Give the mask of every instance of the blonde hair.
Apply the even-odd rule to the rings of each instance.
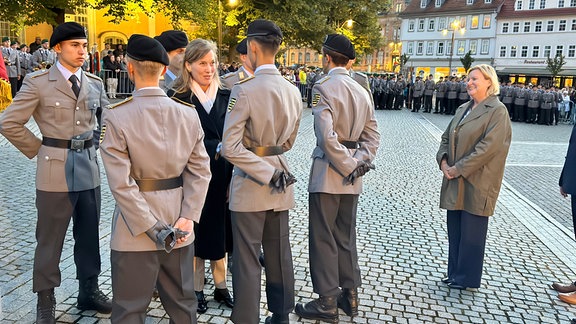
[[[487,96],[494,95],[499,95],[500,91],[500,86],[498,78],[496,72],[492,66],[485,64],[480,64],[473,67],[467,72],[469,76],[472,71],[477,70],[482,73],[485,79],[491,81],[491,85],[487,88]]]
[[[220,89],[221,85],[220,78],[218,72],[218,68],[219,64],[217,54],[217,48],[214,42],[203,39],[195,39],[188,44],[185,50],[184,56],[181,68],[182,73],[177,78],[174,82],[173,87],[177,93],[186,92],[190,87],[190,82],[193,78],[191,73],[186,68],[186,63],[191,64],[199,60],[207,54],[207,53],[212,52],[214,56],[216,69],[212,82],[215,82]]]
[[[160,77],[160,74],[165,66],[161,63],[152,61],[139,61],[127,56],[126,59],[127,63],[129,63],[135,66],[135,72],[141,76],[147,76]]]

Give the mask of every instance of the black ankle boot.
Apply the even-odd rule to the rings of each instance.
[[[220,303],[224,303],[227,307],[232,308],[234,307],[234,300],[231,295],[228,289],[227,288],[221,289],[216,288],[214,292],[214,299]]]
[[[287,314],[280,314],[275,313],[271,316],[268,316],[265,321],[265,324],[289,324],[289,315]]]
[[[36,323],[39,324],[56,324],[55,315],[55,303],[56,305],[54,294],[54,289],[43,290],[38,292],[37,312]]]
[[[100,313],[107,314],[111,313],[112,309],[112,304],[110,300],[98,287],[98,281],[96,277],[85,280],[81,280],[80,283],[79,292],[77,302],[77,308],[81,310],[94,310]]]
[[[353,317],[358,316],[358,297],[357,290],[355,289],[343,288],[337,302],[338,308],[342,309],[347,316]]]
[[[320,296],[319,298],[305,304],[298,303],[295,308],[295,313],[301,317],[307,319],[324,321],[330,323],[338,323],[339,319],[338,317],[337,298],[336,296]]]
[[[197,313],[202,314],[204,314],[208,309],[207,302],[204,295],[203,291],[195,291],[195,292],[197,299]]]

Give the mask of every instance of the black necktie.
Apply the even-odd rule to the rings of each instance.
[[[68,80],[72,83],[72,89],[78,99],[80,89],[78,85],[78,77],[77,79],[76,75],[72,74]]]

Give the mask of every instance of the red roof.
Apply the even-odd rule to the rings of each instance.
[[[417,0],[411,0],[404,11],[400,13],[400,16],[404,18],[417,16],[443,14],[449,13],[452,14],[457,14],[475,12],[499,11],[501,5],[506,1],[511,1],[509,0],[492,0],[491,3],[485,3],[485,0],[473,0],[473,4],[468,5],[466,0],[444,0],[444,3],[439,7],[435,6],[437,0],[428,0],[428,4],[425,8],[421,8],[421,1]]]

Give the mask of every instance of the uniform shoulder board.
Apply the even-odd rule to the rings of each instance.
[[[287,75],[285,75],[282,77],[291,83],[291,84],[295,85],[297,84],[293,81],[295,80],[290,79]]]
[[[108,105],[105,107],[108,109],[114,109],[132,100],[133,98],[134,97],[129,97],[124,100],[120,102],[114,104]]]
[[[42,70],[37,72],[34,72],[31,74],[30,75],[31,78],[36,78],[36,77],[44,75],[48,73],[49,71],[47,68],[46,70]]]
[[[188,106],[192,108],[195,108],[195,105],[192,104],[184,101],[180,99],[175,97],[172,97],[170,98],[177,102],[184,105]]]
[[[315,84],[321,84],[328,80],[329,78],[330,80],[330,76],[328,75],[325,76],[319,80],[318,81],[317,80]]]
[[[367,75],[361,72],[353,72],[360,76],[364,78],[368,78]]]
[[[254,76],[251,76],[246,78],[242,80],[241,80],[235,84],[241,84],[253,79],[254,79]]]
[[[96,75],[93,74],[88,72],[85,72],[86,76],[97,80],[102,81],[102,79]]]
[[[221,79],[226,79],[234,75],[234,72],[230,72],[226,74],[222,76],[221,75]]]

